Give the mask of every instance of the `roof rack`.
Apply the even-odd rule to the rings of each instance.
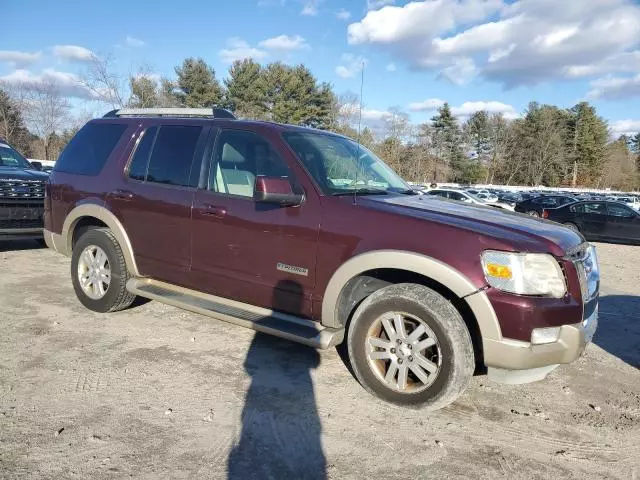
[[[215,118],[236,119],[235,115],[226,109],[215,107],[210,108],[125,108],[113,110],[105,114],[103,118],[126,117],[150,116],[157,117],[190,117]]]

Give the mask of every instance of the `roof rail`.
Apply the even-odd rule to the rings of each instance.
[[[161,108],[124,108],[110,111],[102,118],[125,117],[149,116],[174,117],[192,117],[215,118],[236,119],[235,115],[226,109],[216,107],[208,108],[182,108],[165,107]]]

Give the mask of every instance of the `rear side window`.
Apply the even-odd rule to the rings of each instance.
[[[161,126],[155,140],[147,169],[146,181],[171,185],[189,186],[189,179],[194,155],[202,127],[196,126],[167,125]]]
[[[584,208],[583,204],[577,204],[569,207],[570,211],[574,213],[582,213],[584,212]]]
[[[74,136],[61,154],[55,165],[55,171],[84,175],[98,175],[102,169],[112,151],[127,128],[127,124],[88,123]]]

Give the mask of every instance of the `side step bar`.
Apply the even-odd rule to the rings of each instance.
[[[337,329],[324,327],[317,322],[259,307],[211,295],[147,278],[131,278],[126,285],[128,291],[137,295],[248,328],[264,333],[287,339],[319,349],[326,349],[342,342],[344,335],[344,329]]]

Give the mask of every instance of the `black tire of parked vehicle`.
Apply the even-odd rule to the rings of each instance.
[[[570,222],[565,222],[567,223],[562,224],[566,227],[578,233],[580,233],[580,231],[579,227],[575,224]]]
[[[126,290],[126,283],[130,277],[120,245],[109,228],[90,228],[76,242],[73,248],[71,267],[71,274],[74,290],[80,302],[88,309],[102,313],[119,311],[128,308],[134,301],[136,296]],[[102,298],[95,300],[88,297],[82,289],[78,276],[78,265],[79,257],[84,249],[91,244],[99,247],[106,253],[111,270],[111,280],[106,292]]]
[[[538,217],[540,216],[538,212],[534,210],[531,210],[526,212],[528,216],[529,215],[534,217]]]
[[[356,310],[349,326],[347,342],[350,363],[357,379],[366,390],[383,400],[403,406],[433,410],[442,408],[456,400],[467,387],[473,375],[475,364],[473,344],[469,331],[460,314],[447,299],[431,289],[421,285],[406,283],[391,285],[378,290],[364,300]],[[402,393],[387,386],[369,364],[367,357],[368,342],[367,337],[370,328],[375,321],[387,312],[404,312],[417,318],[426,323],[436,336],[439,344],[442,359],[437,377],[424,391]]]

